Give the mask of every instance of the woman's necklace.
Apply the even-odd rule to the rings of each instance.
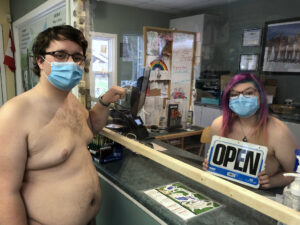
[[[246,135],[244,131],[243,127],[240,120],[239,121],[242,132],[244,136],[242,140],[244,142],[248,142],[247,136],[251,133],[250,132]],[[251,130],[250,129],[250,131],[251,131]]]

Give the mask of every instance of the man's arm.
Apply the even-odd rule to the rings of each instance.
[[[14,104],[8,103],[0,108],[0,113],[0,225],[26,225],[27,222],[25,206],[20,193],[24,174],[27,157],[27,145],[26,136],[24,131],[24,127],[22,127],[22,113],[19,113]]]
[[[109,114],[109,108],[110,107],[102,105],[99,101],[89,112],[89,124],[93,133],[96,134],[106,125],[107,118]],[[121,98],[124,98],[125,94],[125,89],[118,86],[114,86],[108,90],[102,97],[102,99],[101,99],[103,103],[108,105],[111,103],[115,102]]]

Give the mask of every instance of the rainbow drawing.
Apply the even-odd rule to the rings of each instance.
[[[156,60],[153,60],[150,64],[151,69],[154,70],[157,68],[158,68],[158,69],[163,71],[168,70],[168,69],[166,65],[163,60],[159,59],[154,59]]]

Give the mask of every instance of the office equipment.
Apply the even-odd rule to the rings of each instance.
[[[141,118],[142,117],[137,116],[138,113],[144,105],[149,81],[150,73],[150,68],[146,67],[144,70],[143,76],[138,79],[136,87],[132,86],[125,87],[127,91],[124,100],[122,100],[117,104],[110,110],[110,115],[113,120],[113,124],[121,125],[124,127],[122,132],[126,134],[134,134],[136,138],[140,140],[145,139],[149,135],[147,130]]]

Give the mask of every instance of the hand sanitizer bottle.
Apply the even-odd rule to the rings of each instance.
[[[287,176],[291,176],[295,177],[295,180],[289,185],[284,188],[283,195],[283,204],[298,211],[300,211],[300,165],[298,164],[297,168],[296,173],[286,173],[282,175]],[[296,157],[299,163],[300,163],[300,155],[297,154]],[[283,223],[279,222],[278,221],[277,225],[283,225]]]
[[[285,187],[283,194],[284,195],[283,200],[283,204],[287,206],[296,210],[300,211],[300,174],[294,173],[285,173],[284,176],[291,176],[295,177],[295,179],[289,186]]]

